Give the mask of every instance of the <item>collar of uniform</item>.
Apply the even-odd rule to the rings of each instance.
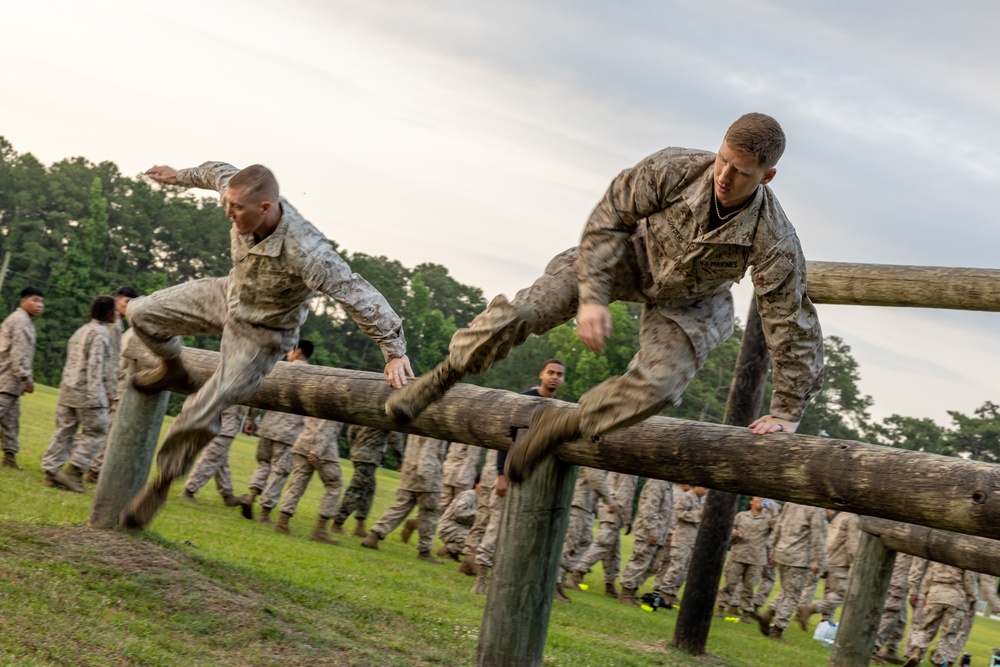
[[[243,251],[240,258],[234,258],[236,263],[250,254],[262,255],[276,257],[280,255],[289,225],[289,211],[293,210],[283,197],[278,201],[282,207],[282,215],[277,226],[272,234],[258,243],[254,244],[252,234],[241,234],[237,236]]]
[[[756,190],[752,201],[737,215],[713,231],[702,234],[695,238],[696,242],[702,243],[735,245],[748,246],[752,245],[756,232],[757,223],[764,196],[764,186],[759,185]],[[707,197],[708,204],[713,205],[713,196],[710,185]],[[706,220],[709,213],[706,213]]]

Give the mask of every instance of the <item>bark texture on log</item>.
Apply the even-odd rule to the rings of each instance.
[[[959,568],[996,576],[1000,576],[1000,541],[967,535],[915,525],[870,517],[861,517],[861,526],[864,531],[878,536],[886,548],[954,566]]]
[[[808,283],[808,295],[815,303],[902,307],[915,307],[985,311],[1000,312],[1000,270],[989,269],[909,266],[822,262],[808,261],[807,265]]]
[[[886,548],[878,538],[868,533],[862,533],[851,572],[840,621],[830,662],[830,667],[867,667],[871,661],[877,632],[895,561],[896,552]]]

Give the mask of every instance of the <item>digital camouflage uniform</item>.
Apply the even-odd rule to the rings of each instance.
[[[280,507],[281,514],[294,515],[299,502],[315,471],[324,486],[325,492],[320,502],[318,516],[324,519],[329,519],[334,515],[339,500],[342,484],[338,439],[342,426],[341,422],[331,421],[305,416],[303,429],[291,448],[293,462],[291,474]],[[317,461],[309,462],[310,455],[315,457]]]
[[[481,473],[477,499],[477,514],[472,527],[466,539],[463,553],[465,557],[475,559],[479,547],[488,528],[491,524],[494,513],[503,500],[494,494],[494,486],[497,475],[497,450],[488,449]],[[489,560],[492,564],[492,554]]]
[[[773,625],[783,631],[787,628],[789,620],[798,606],[811,569],[822,570],[825,557],[825,545],[828,526],[823,508],[808,506],[789,502],[785,504],[772,532],[771,541],[771,552],[777,565],[782,590],[772,605],[774,612]]]
[[[481,451],[481,447],[455,442],[449,444],[447,456],[444,463],[442,489],[438,507],[447,508],[455,497],[464,490],[473,488],[475,483],[476,469]]]
[[[829,524],[827,546],[827,575],[823,599],[815,603],[815,610],[822,615],[823,620],[832,620],[836,610],[842,603],[847,590],[850,569],[853,563],[861,537],[860,518],[855,514],[843,511],[838,513]]]
[[[122,363],[121,355],[124,326],[122,317],[115,308],[115,322],[108,325],[108,331],[114,362],[118,370],[118,379],[116,395],[121,395],[124,380],[127,368],[127,363]],[[107,446],[107,434],[90,465],[90,470],[95,476],[99,474],[102,468]],[[109,432],[115,416],[118,404],[116,400],[110,405],[108,414]]]
[[[578,562],[593,541],[593,526],[597,499],[610,503],[612,499],[607,482],[607,471],[581,466],[578,473],[573,495],[567,532],[562,551],[558,581],[561,581],[565,573],[574,571]]]
[[[672,522],[674,501],[671,482],[648,478],[640,494],[638,509],[633,526],[633,552],[621,576],[621,584],[624,589],[638,590],[652,573],[657,552],[666,540]]]
[[[970,621],[978,595],[979,582],[977,573],[932,561],[927,567],[921,587],[920,597],[921,613],[912,622],[909,655],[921,661],[935,635],[940,630],[937,646],[931,653],[931,661],[933,665],[953,664],[957,659],[964,644],[966,625]]]
[[[400,481],[394,505],[387,510],[371,530],[381,541],[404,520],[415,506],[420,510],[417,517],[418,551],[422,553],[430,552],[433,546],[433,540],[439,513],[438,502],[442,483],[443,463],[446,453],[447,441],[414,435],[408,437],[400,472]]]
[[[56,429],[42,458],[41,468],[52,476],[69,460],[70,465],[82,473],[88,471],[92,459],[103,444],[108,428],[109,397],[116,397],[116,361],[113,357],[107,325],[96,320],[91,320],[72,335],[67,346],[67,357],[63,371],[56,410]]]
[[[286,481],[292,469],[292,446],[296,441],[303,429],[305,417],[299,415],[275,411],[270,411],[265,414],[258,431],[258,442],[256,450],[258,465],[249,482],[250,491],[260,496],[259,502],[262,508],[273,509],[277,504]]]
[[[686,579],[701,519],[705,496],[699,497],[692,489],[680,495],[675,501],[674,514],[676,525],[670,540],[666,564],[657,574],[655,587],[666,599],[676,599],[680,588]]]
[[[478,507],[477,491],[471,488],[458,494],[446,508],[439,522],[438,531],[438,536],[452,556],[457,556],[464,551],[466,539],[475,521]]]
[[[760,582],[755,593],[753,603],[755,608],[759,608],[765,605],[776,582],[777,576],[777,568],[768,561],[762,568]],[[782,506],[778,502],[767,498],[764,502],[764,509],[772,518],[772,528],[780,513]]]
[[[773,524],[773,517],[763,509],[756,516],[750,509],[739,513],[734,518],[733,531],[739,533],[739,537],[733,537],[725,570],[726,584],[720,589],[717,599],[718,604],[736,607],[747,613],[755,611],[754,600],[754,592],[760,578],[762,568],[767,562],[770,545],[770,536]]]
[[[876,637],[875,646],[883,655],[888,654],[895,655],[903,638],[907,619],[907,602],[909,590],[908,579],[912,559],[911,555],[897,552],[894,566]]]
[[[614,472],[608,472],[606,479],[613,501],[620,510],[611,512],[607,503],[602,500],[598,502],[598,514],[599,526],[597,539],[588,548],[574,569],[577,574],[586,574],[597,561],[602,561],[604,573],[604,584],[613,584],[617,578],[621,568],[621,531],[627,524],[631,524],[631,515],[636,485],[638,480],[637,476]]]
[[[386,361],[406,355],[401,321],[381,294],[343,261],[326,238],[283,197],[278,198],[282,217],[275,231],[258,243],[252,234],[239,234],[233,226],[230,231],[233,268],[227,277],[201,279],[177,285],[131,301],[127,308],[127,316],[138,337],[156,354],[165,359],[178,359],[182,351],[181,335],[222,334],[218,368],[199,390],[189,396],[168,432],[158,454],[159,474],[144,494],[160,495],[171,480],[187,472],[199,451],[219,433],[222,412],[231,405],[242,403],[255,393],[276,363],[296,346],[298,330],[308,314],[308,302],[313,292],[320,292],[336,300],[369,338],[379,345]],[[207,162],[196,168],[179,170],[176,176],[178,185],[219,191],[224,206],[227,183],[239,169],[223,162]]]
[[[243,423],[248,411],[248,407],[236,405],[228,408],[223,412],[220,432],[201,452],[185,484],[185,490],[192,495],[196,494],[209,480],[214,478],[217,490],[223,498],[234,496],[234,490],[229,463],[229,454],[231,446]]]
[[[347,432],[347,438],[350,449],[349,455],[354,467],[353,475],[334,517],[334,522],[342,525],[352,513],[359,522],[365,521],[369,513],[376,488],[376,470],[382,461],[387,444],[391,444],[397,451],[402,451],[403,438],[400,433],[358,425],[350,425]]]
[[[4,453],[13,455],[20,451],[19,432],[20,398],[24,391],[24,384],[34,382],[32,369],[36,340],[36,333],[32,318],[23,308],[19,307],[0,324],[0,444]]]

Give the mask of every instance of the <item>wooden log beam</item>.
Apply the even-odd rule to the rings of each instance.
[[[876,635],[894,567],[896,552],[886,548],[876,536],[862,532],[855,559],[852,565],[842,613],[830,661],[828,667],[866,667],[870,664],[876,639]]]
[[[861,517],[861,526],[863,531],[878,536],[885,548],[973,571],[1000,577],[1000,541],[888,520],[871,517]]]
[[[807,265],[809,297],[816,303],[900,307],[913,307],[987,311],[994,312],[1000,311],[1000,270],[988,269],[910,266],[821,262],[809,261]]]
[[[570,442],[557,447],[556,456],[564,462],[694,484],[746,495],[764,494],[776,499],[836,509],[1000,540],[1000,465],[854,442],[797,434],[754,435],[746,428],[653,417],[638,425],[591,440]],[[413,433],[507,450],[517,429],[527,427],[533,407],[546,399],[460,384],[403,430],[397,428],[384,413],[384,403],[390,391],[381,374],[279,362],[249,405]],[[207,375],[215,370],[219,353],[187,349],[183,358],[190,367]],[[130,347],[128,354],[139,356],[144,368],[156,363],[151,353],[134,353]]]

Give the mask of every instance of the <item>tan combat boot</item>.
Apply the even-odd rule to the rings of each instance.
[[[636,597],[637,589],[633,588],[627,588],[623,586],[619,595],[618,600],[623,603],[635,606],[641,606]]]
[[[44,477],[42,482],[44,487],[57,488],[57,485],[54,478],[53,474],[49,472],[45,472]]]
[[[410,382],[402,389],[392,392],[386,403],[385,409],[388,416],[398,425],[405,425],[411,422],[428,406],[440,398],[461,379],[463,373],[452,365],[449,357],[439,364],[430,372]]]
[[[275,525],[275,531],[284,534],[290,534],[289,521],[293,515],[285,512],[281,512],[278,521]]]
[[[221,495],[224,506],[229,507],[235,507],[241,505],[240,500],[238,497],[231,493],[226,493]]]
[[[83,479],[83,472],[74,466],[68,465],[65,469],[61,469],[54,473],[53,478],[58,488],[77,493],[84,493]]]
[[[366,537],[367,533],[364,519],[357,520],[352,535],[358,537]]]
[[[400,535],[401,541],[405,543],[409,543],[410,538],[412,534],[417,528],[417,519],[408,519],[405,523]]]
[[[366,537],[361,543],[361,547],[378,550],[379,548],[378,544],[381,538],[378,534],[371,530]]]
[[[329,531],[334,533],[343,534],[345,533],[343,526],[345,524],[333,521],[330,526]]]
[[[509,451],[505,466],[505,474],[510,481],[517,483],[524,481],[537,466],[542,459],[558,444],[580,437],[579,412],[578,408],[555,407],[540,405],[532,413],[526,437],[512,446]]]
[[[484,595],[487,593],[488,583],[488,577],[489,569],[485,567],[479,567],[476,579],[471,589],[471,594]]]
[[[562,585],[566,588],[579,591],[582,590],[580,585],[583,581],[585,575],[583,573],[571,572],[568,579],[563,579]]]
[[[96,485],[99,481],[99,472],[94,469],[90,469],[85,478],[85,482]]]
[[[554,595],[554,600],[567,603],[571,603],[572,601],[566,594],[563,587],[563,582],[558,582],[556,588]]]
[[[168,359],[162,359],[157,367],[139,372],[133,377],[132,382],[134,388],[144,394],[153,394],[168,390],[172,390],[186,394],[193,393],[201,384],[200,379],[187,370],[179,357]]]
[[[417,556],[418,560],[422,560],[423,561],[435,564],[443,564],[444,561],[435,558],[433,554],[429,551],[420,551]]]
[[[605,596],[610,597],[614,599],[618,599],[618,593],[614,583],[609,583],[605,582]]]
[[[458,572],[469,576],[476,576],[479,569],[474,556],[470,555],[465,555],[458,569]]]
[[[450,558],[455,559],[455,558],[447,546],[442,546],[437,550],[436,555],[441,558]]]
[[[251,488],[247,493],[237,497],[237,501],[241,509],[242,516],[249,520],[253,520],[253,505],[260,492]]]
[[[17,470],[21,470],[21,468],[17,462],[15,453],[7,451],[4,455],[2,463],[2,467],[9,468]]]
[[[813,604],[807,604],[803,605],[799,605],[796,610],[796,620],[804,632],[808,630],[809,621],[812,615],[816,613],[816,606]]]
[[[769,636],[771,622],[774,618],[775,612],[772,608],[769,608],[764,611],[754,614],[755,619],[758,623],[761,632],[765,637]]]
[[[339,541],[331,536],[327,530],[326,526],[328,519],[324,517],[319,516],[315,527],[311,535],[311,539],[317,541],[333,545],[338,545]]]
[[[188,501],[192,502],[196,502],[195,495],[191,492],[185,488],[178,498]]]
[[[877,657],[887,663],[892,664],[901,665],[905,663],[904,659],[899,657],[894,649],[884,645],[876,654]]]
[[[727,611],[727,615],[737,617],[741,614],[741,609],[736,606],[730,605]]]
[[[784,643],[788,643],[788,640],[783,638],[783,629],[772,625],[768,633],[768,638]]]
[[[262,507],[258,520],[261,523],[272,525],[274,524],[270,517],[271,508]]]

